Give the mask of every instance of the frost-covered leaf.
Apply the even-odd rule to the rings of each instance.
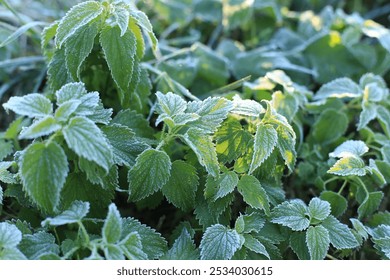
[[[282,127],[279,127],[276,129],[278,137],[277,146],[283,159],[284,159],[285,163],[290,171],[291,173],[294,169],[296,160],[295,141],[295,137],[294,139],[295,134],[293,135],[286,129]]]
[[[95,21],[90,24],[82,26],[70,37],[65,41],[65,53],[66,65],[70,75],[74,80],[81,80],[80,74],[82,65],[93,49],[95,38],[98,35],[100,22],[99,21]]]
[[[324,84],[314,96],[314,100],[319,100],[328,98],[333,97],[339,98],[343,98],[347,97],[352,98],[358,97],[362,95],[362,91],[359,86],[358,84],[357,84],[349,78],[338,78],[328,83]]]
[[[71,116],[75,113],[79,106],[80,106],[81,102],[80,100],[75,99],[73,100],[69,100],[62,103],[56,110],[54,115],[56,120],[60,122],[67,122]]]
[[[243,246],[256,253],[261,254],[265,256],[269,259],[270,259],[270,257],[265,247],[260,241],[249,234],[246,234],[244,235],[245,241],[243,245]]]
[[[300,260],[309,260],[310,258],[310,254],[307,246],[306,239],[306,233],[307,232],[304,231],[300,232],[293,232],[290,237],[290,241],[289,244],[291,248],[297,255]]]
[[[23,253],[18,250],[19,249],[12,247],[14,248],[5,248],[0,251],[0,260],[26,260],[26,258],[23,254]]]
[[[330,203],[331,207],[331,213],[332,215],[337,217],[344,213],[346,211],[348,204],[347,200],[341,195],[335,192],[329,191],[325,191],[321,193],[320,198],[322,200],[328,201]]]
[[[122,219],[122,239],[132,232],[136,232],[141,236],[142,249],[147,255],[149,259],[156,259],[162,256],[166,251],[167,244],[164,238],[158,233],[153,229],[145,225],[141,224],[138,220],[131,218]]]
[[[377,109],[378,111],[377,105],[372,103],[366,102],[365,101],[362,103],[362,107],[363,109],[360,115],[359,116],[359,121],[357,125],[357,129],[360,130],[366,127],[370,121],[376,118],[377,116]]]
[[[121,37],[121,29],[117,26],[113,27],[107,27],[103,29],[100,35],[100,43],[104,52],[105,58],[110,69],[113,78],[115,82],[122,92],[126,92],[129,88],[130,82],[132,79],[134,64],[134,58],[136,51],[136,38],[132,32],[127,32]],[[122,65],[126,65],[126,67],[122,67]],[[122,95],[122,102],[124,98]]]
[[[101,130],[97,127],[95,123],[88,119],[84,117],[74,117],[69,121],[68,125],[63,128],[63,134],[67,144],[76,154],[86,159],[94,162],[103,168],[108,172],[108,171],[112,164],[113,153],[104,135]]]
[[[166,260],[194,260],[199,259],[199,251],[196,247],[191,237],[186,228],[185,227],[182,231],[181,235],[177,238],[172,246],[169,250],[161,259]]]
[[[125,259],[123,249],[119,246],[120,245],[108,243],[110,244],[105,244],[103,249],[104,255],[107,260],[123,260]]]
[[[215,177],[217,177],[219,173],[219,166],[215,148],[214,144],[211,137],[205,134],[204,134],[202,130],[190,128],[187,132],[183,137],[183,139],[188,146],[193,150],[197,157],[200,164],[205,167],[208,173]]]
[[[13,146],[11,142],[0,139],[0,161],[7,157],[9,155],[13,152]]]
[[[142,250],[142,244],[140,235],[136,232],[131,232],[133,233],[128,234],[124,239],[120,241],[119,246],[121,249],[124,255],[130,260],[145,260],[147,259],[147,255]]]
[[[249,175],[245,175],[241,177],[238,183],[237,188],[243,197],[244,201],[252,207],[256,209],[263,209],[268,216],[270,212],[269,204],[269,200],[267,195],[265,191],[256,177]]]
[[[99,16],[103,11],[103,5],[96,1],[86,1],[75,6],[70,9],[60,22],[58,26],[56,37],[56,45],[60,48],[65,41],[83,26],[89,24],[93,20]]]
[[[200,116],[198,120],[190,124],[192,128],[196,128],[206,134],[208,133],[212,133],[219,127],[222,122],[227,116],[233,107],[233,103],[224,98],[219,98],[215,97],[213,98],[209,97],[203,101],[197,101],[189,102],[186,113],[194,113]]]
[[[130,13],[128,8],[124,5],[116,5],[114,11],[113,15],[114,13],[115,20],[119,27],[121,31],[120,37],[121,36],[123,36],[127,30],[129,25]]]
[[[78,83],[68,83],[64,85],[58,90],[55,93],[57,101],[57,104],[61,105],[66,102],[72,100],[78,100],[82,98],[83,96],[87,94],[87,91],[84,84],[80,82],[76,82]]]
[[[230,113],[237,114],[246,116],[250,116],[257,117],[261,114],[265,112],[265,110],[260,103],[257,102],[253,100],[244,100],[239,97],[239,95],[235,95],[233,98],[233,108]]]
[[[379,207],[384,195],[382,191],[378,191],[374,192],[369,193],[361,204],[358,209],[358,213],[359,219],[361,219],[374,213]]]
[[[0,251],[4,248],[11,248],[15,247],[19,244],[22,239],[22,234],[18,228],[14,225],[10,224],[6,222],[2,222],[1,224],[0,222]]]
[[[329,234],[330,242],[335,248],[340,249],[356,248],[359,245],[355,237],[347,226],[338,221],[335,217],[331,216],[328,216],[321,224],[322,226],[328,230]]]
[[[48,143],[36,142],[31,145],[24,151],[20,165],[20,172],[24,189],[31,199],[40,207],[49,212],[54,211],[58,206],[60,199],[60,193],[64,185],[69,170],[67,158],[64,151],[57,143],[53,142]]]
[[[122,222],[120,214],[115,204],[113,204],[113,203],[109,205],[108,213],[106,218],[102,229],[102,233],[103,241],[106,243],[116,243],[120,239],[122,232]]]
[[[189,210],[193,208],[195,204],[195,195],[199,182],[199,178],[197,174],[196,168],[191,165],[179,160],[172,162],[171,174],[170,178],[162,188],[162,191],[167,200],[177,207],[185,211]]]
[[[138,155],[150,146],[146,144],[137,140],[133,131],[129,128],[125,126],[117,124],[113,124],[108,126],[103,126],[102,130],[112,148],[113,152],[113,159],[115,164],[133,166]]]
[[[343,143],[336,148],[333,152],[329,154],[330,157],[334,157],[339,158],[348,157],[352,156],[359,157],[363,155],[368,152],[368,148],[366,144],[362,141],[358,140],[348,140]]]
[[[171,92],[169,92],[166,94],[160,93],[162,92],[157,92],[156,94],[158,102],[158,104],[157,113],[161,114],[165,114],[171,117],[172,117],[185,111],[187,107],[187,103],[186,102],[183,98],[178,95]]]
[[[320,143],[326,144],[331,143],[339,139],[345,132],[348,127],[349,121],[347,115],[344,113],[332,108],[328,108],[322,112],[317,120],[314,124],[313,128],[312,133],[316,141]],[[328,128],[332,127],[332,129]]]
[[[60,124],[57,123],[54,117],[50,116],[47,116],[43,118],[36,121],[30,126],[22,131],[19,137],[19,139],[32,139],[37,138],[43,136],[45,136],[57,131],[62,128]]]
[[[7,103],[3,104],[4,109],[13,111],[17,114],[30,117],[31,118],[35,118],[44,117],[51,114],[53,110],[52,102],[42,94],[32,93],[21,97],[18,96],[14,96],[9,99]]]
[[[43,227],[44,226],[48,225],[57,226],[67,224],[75,223],[79,222],[88,214],[90,205],[89,202],[75,201],[74,201],[68,209],[64,211],[60,214],[53,218],[47,218],[41,223]]]
[[[171,162],[169,156],[165,152],[152,149],[148,149],[143,152],[137,157],[136,162],[132,169],[129,171],[128,176],[130,194],[130,198],[134,201],[137,201],[148,196],[157,191],[161,189],[166,183],[169,179],[171,175]]]
[[[308,209],[304,202],[297,199],[295,199],[290,201],[286,201],[279,205],[274,208],[271,214],[271,221],[274,223],[280,224],[288,227],[296,231],[300,231],[306,229],[310,223]]]
[[[24,235],[22,240],[18,247],[23,254],[30,260],[36,260],[45,255],[52,254],[58,255],[59,251],[59,246],[55,242],[55,238],[52,234],[45,232],[41,231],[34,234],[28,234]]]
[[[329,248],[330,239],[328,230],[323,227],[324,226],[319,225],[314,227],[313,226],[309,227],[306,233],[306,241],[310,256],[312,260],[320,260],[324,259]]]
[[[203,236],[200,244],[201,256],[201,260],[227,260],[231,259],[236,251],[240,249],[241,245],[240,238],[239,234],[234,230],[226,228],[226,227],[220,224],[216,224],[207,228]]]
[[[236,173],[232,171],[228,171],[221,174],[217,180],[217,191],[214,197],[214,201],[225,196],[230,193],[233,192],[238,183],[239,179],[237,174]]]
[[[321,221],[327,218],[329,215],[331,211],[331,207],[329,203],[329,202],[321,200],[321,199],[314,197],[310,202],[308,206],[308,211],[311,218],[311,221]]]
[[[255,136],[254,145],[254,150],[252,159],[249,171],[249,174],[253,173],[254,170],[258,167],[269,157],[277,143],[278,138],[277,131],[270,125],[264,125],[260,124],[257,128]]]
[[[361,158],[357,157],[345,157],[340,159],[326,172],[333,174],[341,176],[349,176],[353,175],[362,176],[366,175],[367,171],[364,161]]]
[[[257,233],[258,232],[263,228],[265,224],[265,220],[263,216],[263,215],[258,212],[253,212],[250,214],[244,215],[240,215],[237,219],[235,228],[237,232],[242,233],[249,233],[253,232]]]

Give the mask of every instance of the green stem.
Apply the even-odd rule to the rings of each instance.
[[[347,180],[344,180],[343,184],[338,193],[339,194],[341,194],[348,182]]]
[[[329,179],[325,181],[324,180],[324,185],[327,185],[329,183],[339,179],[338,177],[333,177]]]
[[[76,222],[78,223],[79,227],[81,230],[83,234],[83,236],[86,241],[85,247],[88,247],[90,243],[90,239],[88,233],[85,228],[82,222],[80,221]]]
[[[326,257],[332,260],[339,260],[333,256],[329,254],[327,254]]]

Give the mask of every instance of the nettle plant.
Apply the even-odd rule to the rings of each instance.
[[[2,221],[0,225],[0,259],[259,259],[390,258],[390,227],[387,197],[390,177],[390,113],[389,92],[383,77],[373,73],[364,74],[357,83],[348,76],[328,81],[314,93],[281,70],[266,71],[265,75],[251,81],[247,77],[228,84],[231,71],[236,78],[246,73],[242,63],[260,52],[231,54],[240,50],[225,41],[226,50],[216,53],[211,47],[196,43],[189,48],[166,51],[173,48],[163,44],[160,51],[149,18],[129,1],[86,1],[75,6],[60,20],[45,28],[42,34],[42,49],[48,64],[46,92],[11,97],[3,106],[6,111],[15,113],[18,117],[0,137],[0,198]],[[239,27],[239,14],[230,14],[227,6],[235,4],[224,0],[221,22],[226,34]],[[244,10],[246,15],[271,7],[279,24],[284,20],[276,5],[258,5]],[[288,69],[318,77],[316,60],[310,68],[290,64]],[[373,38],[376,30],[386,28],[375,25],[373,31],[360,20],[353,27],[362,28]],[[216,86],[216,90],[193,94],[187,87],[199,92],[203,81],[207,87]],[[195,9],[206,3],[222,4],[217,1],[199,1]],[[354,43],[358,44],[362,34],[358,31]],[[331,12],[327,10],[320,15],[325,18]],[[381,34],[379,42],[386,46]]]

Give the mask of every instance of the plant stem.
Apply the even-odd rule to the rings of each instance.
[[[338,194],[341,194],[348,182],[347,180],[344,180],[343,184],[339,191],[338,190]]]

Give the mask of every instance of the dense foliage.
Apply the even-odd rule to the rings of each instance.
[[[390,259],[390,239],[389,187],[390,177],[390,101],[388,88],[390,64],[389,4],[383,1],[204,0],[140,1],[127,0],[79,1],[51,1],[51,7],[40,1],[33,1],[30,10],[22,2],[1,0],[0,61],[0,97],[2,101],[0,144],[0,259],[320,259]]]

